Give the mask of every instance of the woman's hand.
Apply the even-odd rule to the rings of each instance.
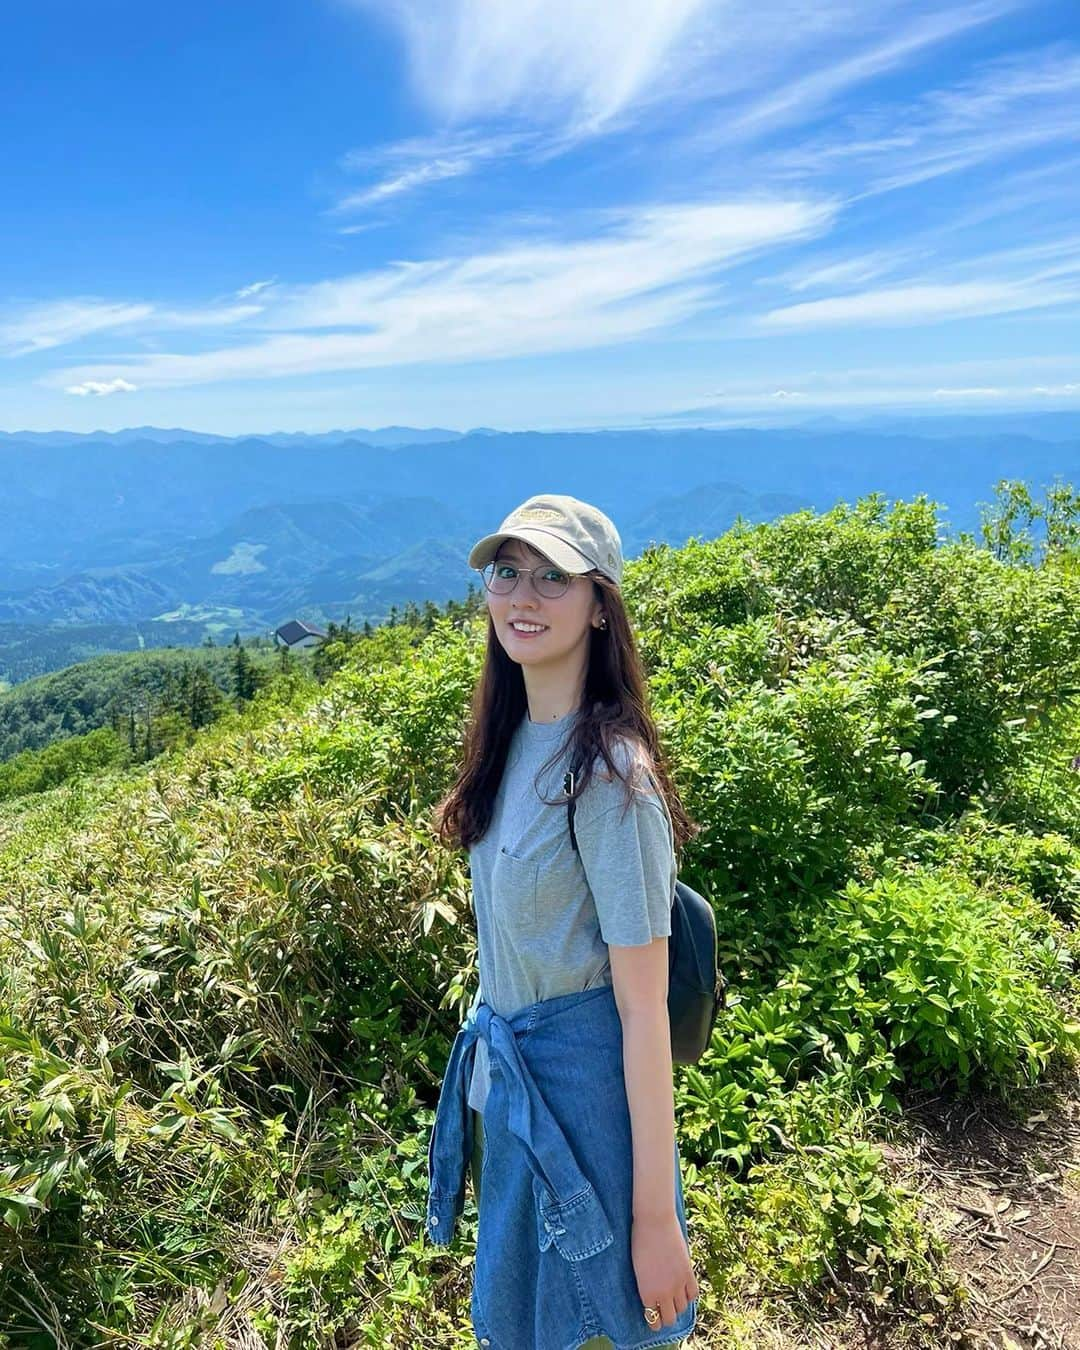
[[[674,1324],[689,1302],[697,1298],[699,1292],[688,1249],[676,1214],[673,1209],[668,1216],[658,1219],[634,1219],[631,1229],[631,1255],[639,1293],[642,1300],[642,1316],[650,1330]],[[660,1320],[650,1322],[643,1316],[645,1307],[659,1308]]]

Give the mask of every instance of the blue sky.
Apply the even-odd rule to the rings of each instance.
[[[187,0],[181,7],[120,0],[50,0],[7,8],[0,51],[4,128],[0,144],[0,427],[106,429],[150,423],[232,433],[389,424],[521,427],[676,425],[896,409],[946,411],[1080,407],[1080,12],[1074,0],[924,0],[292,0]]]

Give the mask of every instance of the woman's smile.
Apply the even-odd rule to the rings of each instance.
[[[538,637],[548,630],[546,625],[535,625],[533,621],[525,620],[511,620],[509,626],[516,637],[523,639],[530,639]],[[528,628],[520,628],[515,625],[520,624],[528,625]]]

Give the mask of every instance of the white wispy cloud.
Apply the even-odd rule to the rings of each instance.
[[[1051,287],[1034,280],[1003,281],[987,280],[955,283],[914,283],[870,290],[777,308],[759,317],[758,326],[768,329],[808,329],[845,325],[873,326],[929,323],[945,320],[1044,308],[1080,299],[1080,283]]]
[[[918,256],[918,250],[898,248],[894,250],[877,250],[815,263],[812,257],[796,266],[756,279],[756,284],[780,285],[797,292],[829,287],[858,285],[894,271]]]
[[[486,134],[468,131],[442,133],[428,137],[411,138],[372,150],[353,150],[343,158],[343,167],[350,172],[375,173],[374,181],[367,186],[347,194],[331,209],[335,212],[349,212],[378,205],[413,192],[430,184],[471,174],[484,164],[505,156],[520,148],[530,138],[514,134]]]
[[[1080,52],[1068,44],[1060,43],[991,60],[960,81],[922,93],[913,103],[875,103],[839,121],[828,133],[772,154],[764,162],[772,177],[820,178],[836,173],[861,175],[864,185],[859,195],[868,196],[910,186],[1041,146],[1080,140]]]
[[[105,330],[126,326],[147,318],[152,312],[153,306],[136,303],[118,303],[90,298],[74,298],[23,307],[7,316],[0,315],[0,348],[7,356],[20,356],[70,343]]]
[[[825,0],[819,5],[788,6],[775,22],[764,22],[759,0],[622,0],[616,12],[605,0],[351,0],[391,24],[403,38],[415,93],[448,127],[459,128],[498,117],[520,129],[545,130],[553,138],[550,153],[577,143],[581,138],[627,128],[649,113],[669,117],[693,103],[702,111],[686,141],[728,143],[811,120],[852,89],[909,64],[927,52],[1018,8],[1025,0],[927,0],[914,13],[908,0]],[[403,174],[385,178],[387,189],[407,191],[412,182]]]
[[[414,87],[419,97],[453,125],[501,114],[547,124],[557,120],[576,134],[592,134],[609,124],[659,81],[672,79],[673,68],[693,59],[692,45],[673,63],[672,54],[691,34],[694,20],[713,8],[709,0],[622,0],[614,12],[608,0],[363,0],[353,2],[395,24],[405,41]]]
[[[236,299],[245,299],[256,295],[274,285],[277,280],[277,276],[269,279],[256,281],[237,290],[234,294]]]
[[[937,306],[953,300],[966,304],[973,296],[956,287],[973,273],[978,284],[992,276],[989,295],[1013,296],[1018,288],[1027,291],[1033,308],[1058,303],[1058,296],[1035,287],[1039,283],[1080,273],[1080,234],[1037,240],[1012,247],[957,256],[947,260],[934,245],[944,243],[955,230],[952,226],[909,236],[910,247],[861,253],[815,264],[813,257],[789,269],[754,279],[757,286],[783,286],[795,292],[827,288],[844,292],[920,259],[933,259],[948,276],[909,278],[889,291],[870,292],[886,310],[890,307],[882,297],[907,295],[906,303],[916,309],[925,300],[927,317],[934,317]],[[777,310],[780,315],[792,315],[798,323],[835,311],[833,296],[820,311],[801,305]],[[1031,271],[1031,264],[1043,262],[1047,265]]]
[[[1039,281],[1080,271],[1080,233],[1066,236],[1037,240],[1007,248],[975,253],[966,258],[958,259],[953,265],[953,271],[995,269],[1000,271],[1041,262],[1050,264],[1024,276],[1027,282]]]
[[[1056,220],[1067,222],[1075,219],[1080,203],[1080,155],[1062,154],[1059,147],[1050,160],[1025,167],[995,171],[993,192],[967,194],[968,204],[950,215],[946,221],[932,231],[919,232],[919,242],[959,239],[965,248],[967,240],[979,237],[982,232],[976,228],[993,222],[997,225],[1015,215],[1022,218],[1014,230],[1021,237],[1029,231],[1031,219],[1050,226]]]
[[[72,395],[81,396],[108,396],[116,393],[135,392],[137,386],[122,378],[115,378],[107,381],[93,380],[87,380],[82,383],[66,387],[65,392]]]
[[[352,4],[379,15],[401,33],[417,96],[443,123],[440,132],[349,158],[372,177],[358,190],[343,191],[330,215],[370,212],[505,158],[549,159],[577,146],[587,137],[636,131],[643,135],[629,153],[640,153],[654,135],[664,132],[670,158],[689,166],[712,158],[721,145],[737,152],[781,129],[813,125],[855,89],[923,60],[927,54],[1019,8],[1026,0],[928,0],[913,10],[908,0],[834,0],[786,9],[782,22],[763,24],[759,0],[622,0],[616,22],[607,0],[354,0]],[[904,174],[948,173],[976,150],[969,143],[937,159],[929,146],[962,116],[960,87],[950,109],[947,92],[936,110],[928,97],[925,128],[902,135],[924,137],[924,155],[908,166],[901,139],[893,161],[882,128],[907,127],[907,109],[889,108],[877,130],[859,132],[873,145],[873,170],[889,169],[869,191],[901,185]],[[727,182],[794,183],[829,171],[835,138],[757,163],[754,155]],[[1055,135],[1046,128],[1022,131],[1009,128],[1015,149]],[[341,226],[342,235],[364,231],[365,223]],[[847,177],[850,201],[862,195]],[[1007,148],[996,130],[999,153]]]
[[[372,205],[414,190],[427,184],[461,176],[471,171],[473,163],[465,159],[455,159],[441,158],[404,170],[365,189],[350,194],[337,204],[337,210],[347,211]]]
[[[826,327],[860,325],[908,325],[1029,310],[1050,309],[1080,300],[1080,234],[1075,233],[1040,239],[1002,249],[976,251],[937,266],[934,275],[909,276],[894,286],[855,289],[816,300],[778,307],[757,318],[756,327],[767,330],[808,330]],[[825,277],[836,291],[859,286],[860,278],[873,274],[876,260],[882,263],[888,254],[858,255],[809,272],[804,280],[813,285]],[[800,289],[797,270],[767,280],[778,280],[794,289]]]
[[[121,302],[78,297],[59,301],[24,306],[6,316],[0,314],[0,353],[9,357],[18,357],[73,343],[105,331],[132,331],[147,327],[155,329],[204,328],[239,323],[262,312],[262,305],[209,306],[181,309],[168,308],[142,302]]]
[[[48,383],[124,378],[144,387],[201,383],[229,379],[257,379],[400,364],[495,359],[606,346],[670,328],[722,302],[722,270],[764,249],[815,236],[828,228],[838,208],[829,200],[766,198],[722,203],[687,203],[607,213],[606,226],[585,239],[524,241],[487,253],[414,261],[281,291],[258,324],[275,332],[252,343],[189,353],[152,354],[128,364],[88,365],[48,377]]]
[[[791,7],[780,24],[762,24],[759,0],[622,0],[616,23],[607,0],[351,0],[392,24],[402,36],[417,95],[443,122],[437,134],[351,155],[347,167],[371,173],[371,182],[341,195],[330,214],[370,211],[507,157],[551,158],[592,136],[664,127],[673,153],[688,162],[719,146],[752,141],[779,128],[812,123],[853,89],[916,62],[930,51],[1017,8],[1025,0],[929,0],[914,13],[906,0],[823,0],[822,5]],[[796,153],[769,166],[773,182],[805,176],[808,157]],[[367,227],[350,224],[339,232],[355,233]]]
[[[264,306],[260,304],[238,304],[225,306],[213,305],[183,309],[154,308],[151,315],[155,328],[198,328],[215,327],[238,324],[263,312]]]
[[[829,19],[829,35],[833,45],[847,33],[848,41],[865,42],[867,29],[885,27],[887,35],[852,53],[815,62],[812,71],[773,83],[771,92],[753,101],[748,107],[723,123],[722,136],[737,139],[785,125],[802,124],[842,94],[910,62],[913,58],[974,27],[988,23],[1015,6],[1017,0],[982,0],[976,3],[942,7],[939,11],[912,17],[910,9],[886,4],[873,7],[859,6],[850,26],[845,26],[836,4],[824,6],[820,15]],[[781,61],[802,48],[816,35],[813,30],[802,34],[777,34],[776,56]]]

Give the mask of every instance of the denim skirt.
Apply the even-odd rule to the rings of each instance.
[[[697,1299],[691,1301],[672,1324],[651,1329],[645,1319],[631,1256],[633,1169],[631,1124],[624,1076],[622,1026],[611,984],[529,1005],[503,1020],[481,1003],[478,1024],[461,1028],[443,1085],[428,1159],[433,1181],[429,1224],[445,1243],[462,1202],[458,1164],[476,1167],[478,1226],[470,1311],[478,1344],[486,1350],[581,1350],[590,1343],[625,1350],[678,1345],[696,1325]],[[465,1095],[478,1033],[489,1041],[490,1084],[483,1114],[481,1143]],[[673,1207],[686,1242],[688,1237],[677,1139],[673,1149],[674,1179]]]

